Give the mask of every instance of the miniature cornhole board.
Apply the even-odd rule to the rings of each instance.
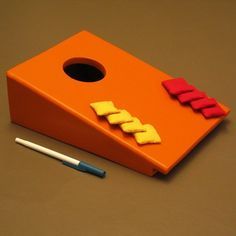
[[[172,79],[172,77],[138,59],[124,51],[101,39],[87,32],[83,31],[57,45],[35,57],[11,69],[7,73],[10,113],[12,122],[19,124],[26,127],[101,156],[147,175],[153,175],[158,171],[166,174],[211,131],[222,121],[225,117],[206,119],[199,113],[194,112],[189,106],[183,106],[176,100],[170,97],[161,84],[163,80]],[[119,127],[110,125],[105,118],[98,118],[89,104],[97,101],[113,101],[116,106],[125,109],[145,123],[152,124],[158,131],[162,140],[161,144],[138,145],[133,137],[123,132]],[[104,77],[98,81],[88,82],[74,79],[65,73],[65,68],[76,62],[93,66],[103,73]],[[230,110],[221,104],[227,114]]]

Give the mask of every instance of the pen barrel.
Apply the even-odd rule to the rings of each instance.
[[[76,165],[77,165],[81,162],[80,161],[65,155],[52,150],[39,145],[19,138],[17,138],[16,137],[15,142],[27,147],[34,150],[45,154],[56,159],[66,162]]]

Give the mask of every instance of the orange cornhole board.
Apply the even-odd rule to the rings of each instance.
[[[101,39],[87,32],[83,31],[35,57],[15,67],[7,72],[10,113],[12,122],[16,123],[93,153],[150,176],[159,171],[166,174],[214,128],[222,121],[224,117],[209,119],[205,119],[201,113],[193,112],[190,106],[182,106],[177,99],[172,99],[160,83],[172,77],[145,63],[124,51]],[[113,101],[117,108],[126,109],[131,115],[139,118],[142,122],[151,124],[156,128],[162,139],[161,144],[138,145],[132,135],[125,134],[118,126],[111,126],[105,118],[98,118],[91,108],[90,103],[98,101]],[[73,79],[66,74],[63,68],[67,65],[74,62],[85,63],[96,67],[105,74],[104,78],[95,82],[85,82]],[[230,110],[221,104],[227,114]]]

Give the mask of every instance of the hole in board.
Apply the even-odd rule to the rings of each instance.
[[[73,58],[71,59],[70,59],[64,63],[63,68],[64,72],[71,78],[79,81],[86,82],[93,82],[98,81],[104,78],[105,74],[105,70],[103,66],[101,64],[94,60],[86,58]]]

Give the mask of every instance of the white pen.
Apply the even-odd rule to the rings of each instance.
[[[80,171],[87,172],[94,175],[101,177],[105,177],[106,173],[104,170],[98,168],[86,163],[82,161],[80,161],[65,155],[49,149],[31,142],[18,138],[17,139],[16,137],[15,142],[34,150],[40,152],[57,159],[61,160],[63,163],[65,165]]]

